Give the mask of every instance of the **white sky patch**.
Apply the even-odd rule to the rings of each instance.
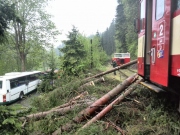
[[[52,21],[54,22],[59,31],[63,32],[62,33],[58,38],[59,38],[59,42],[62,40],[66,39],[66,34],[68,34],[68,31],[71,31],[73,24],[79,31],[87,36],[92,34],[96,34],[97,30],[98,31],[103,33],[110,24],[115,17],[116,14],[117,0],[53,0],[52,3],[51,1],[47,10],[49,14],[53,15]],[[61,43],[54,43],[58,45]]]

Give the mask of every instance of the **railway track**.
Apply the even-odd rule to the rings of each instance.
[[[118,72],[120,76],[120,80],[124,79],[131,75],[138,72],[137,71],[136,69],[131,69],[131,67],[130,67],[123,69],[119,69]]]

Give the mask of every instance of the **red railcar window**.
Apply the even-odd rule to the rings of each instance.
[[[176,10],[180,9],[180,0],[173,0],[172,3],[172,12],[176,11]]]
[[[143,0],[141,1],[140,12],[140,30],[146,29],[145,28],[145,0]]]
[[[163,0],[156,0],[156,20],[158,20],[162,18],[164,14],[165,8],[165,1]]]
[[[172,2],[176,3],[175,4],[176,10],[179,9],[180,9],[180,0],[173,0]]]

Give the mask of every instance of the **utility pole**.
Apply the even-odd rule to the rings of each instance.
[[[92,43],[92,39],[90,40],[91,44],[91,70],[93,66],[93,52]]]

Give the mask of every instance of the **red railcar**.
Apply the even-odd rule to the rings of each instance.
[[[162,90],[160,89],[172,91],[176,93],[176,95],[180,95],[180,0],[140,0],[140,11],[139,18],[135,20],[135,26],[138,33],[138,74],[148,81],[143,84],[157,91]],[[180,112],[180,106],[179,109]]]
[[[130,53],[114,53],[114,58],[113,56],[112,61],[115,61],[117,66],[119,66],[126,63],[130,62]]]

